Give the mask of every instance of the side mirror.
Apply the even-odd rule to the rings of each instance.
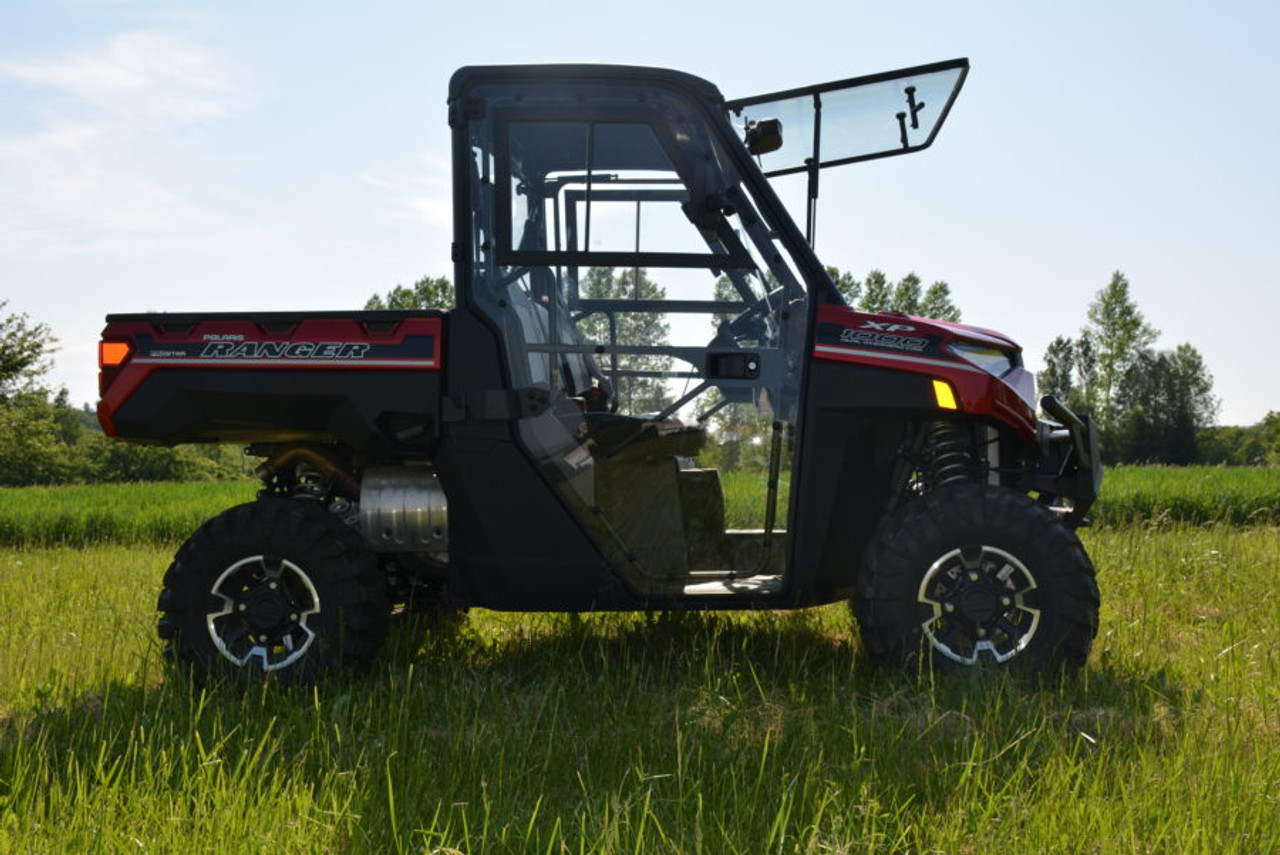
[[[780,119],[765,119],[746,123],[744,142],[750,153],[757,156],[767,154],[778,150],[783,146],[782,125]]]

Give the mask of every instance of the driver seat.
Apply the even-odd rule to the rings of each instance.
[[[707,443],[707,429],[704,425],[670,416],[659,419],[653,414],[621,414],[590,406],[591,389],[600,389],[604,394],[597,397],[603,402],[613,398],[613,385],[590,353],[564,352],[547,361],[541,353],[530,353],[530,364],[541,363],[535,379],[554,388],[562,388],[567,397],[578,402],[582,418],[582,430],[594,456],[621,460],[681,457],[694,457]],[[579,337],[552,270],[545,266],[530,269],[528,293],[517,283],[512,283],[510,296],[512,305],[517,307],[527,342],[542,344],[578,345],[584,344]],[[550,376],[558,365],[557,377]]]

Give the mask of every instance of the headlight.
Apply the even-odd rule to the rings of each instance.
[[[1034,375],[1022,367],[1020,355],[1016,352],[1011,353],[989,346],[963,341],[958,341],[948,345],[951,351],[973,365],[1001,380],[1018,394],[1033,411],[1037,405]]]
[[[993,347],[962,341],[957,341],[948,346],[950,350],[965,360],[998,378],[1004,376],[1017,365],[1013,357],[1006,352]]]

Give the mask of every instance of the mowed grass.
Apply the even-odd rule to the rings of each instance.
[[[837,606],[791,614],[545,616],[475,612],[453,627],[399,623],[376,669],[364,678],[335,680],[317,689],[197,687],[163,668],[153,632],[155,592],[172,548],[150,546],[0,550],[0,853],[140,852],[279,853],[803,853],[907,852],[1272,853],[1280,850],[1280,669],[1276,590],[1280,537],[1273,528],[1169,525],[1096,529],[1083,533],[1099,571],[1104,598],[1101,631],[1087,669],[1063,685],[1017,685],[988,674],[917,680],[874,667],[861,656],[847,611]]]

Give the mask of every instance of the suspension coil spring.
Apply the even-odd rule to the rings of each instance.
[[[969,480],[972,462],[969,446],[959,426],[952,422],[942,421],[934,421],[927,426],[927,441],[930,452],[930,463],[929,468],[930,480],[935,488],[951,483]]]

